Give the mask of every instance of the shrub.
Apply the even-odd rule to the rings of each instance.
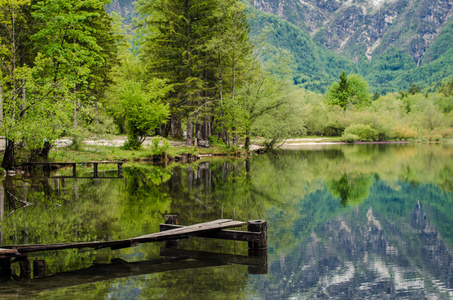
[[[394,130],[394,136],[396,139],[400,139],[404,140],[409,139],[413,139],[417,138],[418,134],[417,131],[416,131],[407,125],[402,125],[404,126],[397,126]]]
[[[209,138],[209,143],[211,146],[218,147],[224,147],[226,146],[222,139],[214,135],[211,135]]]
[[[164,138],[161,139],[157,138],[153,138],[152,140],[151,149],[153,153],[153,155],[161,155],[166,154],[170,146],[170,144],[168,140]],[[160,144],[160,141],[162,141],[162,145],[158,145]]]
[[[353,124],[355,125],[351,125],[345,129],[344,134],[344,136],[350,135],[354,135],[358,136],[359,140],[362,141],[374,141],[378,140],[378,134],[377,130],[373,129],[371,126],[362,124]]]
[[[349,143],[353,143],[359,140],[359,136],[358,136],[354,134],[345,134],[341,137],[341,141],[343,141]]]
[[[432,132],[432,135],[439,135],[443,137],[444,138],[449,138],[453,137],[453,128],[443,127],[437,127],[439,128],[435,128]]]
[[[430,138],[431,141],[437,141],[435,142],[441,141],[443,137],[441,136],[443,135],[437,134],[433,134]]]

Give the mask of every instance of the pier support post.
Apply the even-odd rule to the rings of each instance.
[[[255,239],[251,241],[248,242],[249,249],[255,250],[262,249],[267,249],[267,221],[263,220],[250,220],[247,225],[248,229],[248,231],[253,232],[257,232],[261,233],[259,239]]]
[[[49,162],[48,164],[44,164],[43,166],[44,174],[46,177],[50,177],[51,169],[51,165]]]
[[[178,219],[177,215],[166,215],[164,221],[165,224],[179,225]],[[168,248],[179,248],[179,240],[169,240],[165,242],[165,247]],[[160,231],[164,231],[166,229],[160,228]]]
[[[0,280],[3,279],[10,279],[11,275],[11,259],[9,258],[0,258]]]
[[[118,177],[122,177],[123,175],[123,163],[118,163]]]
[[[249,256],[253,257],[259,262],[259,266],[249,266],[248,269],[249,274],[268,274],[267,253],[267,221],[263,220],[252,220],[248,222],[247,227],[250,232],[260,232],[260,238],[248,242],[249,250],[248,252]]]
[[[98,177],[98,163],[97,163],[92,164],[94,165],[94,177]]]
[[[23,278],[30,278],[31,276],[31,270],[30,259],[27,257],[22,257],[19,259],[20,269],[20,277]]]
[[[252,266],[252,265],[248,266],[248,273],[251,274],[268,274],[268,264],[267,249],[249,249],[248,252],[249,257],[251,257],[256,263],[257,264]]]
[[[34,260],[33,263],[33,276],[36,277],[44,277],[45,275],[45,261],[43,260]]]

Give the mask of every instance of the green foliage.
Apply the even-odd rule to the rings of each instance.
[[[339,75],[340,81],[336,83],[333,83],[329,91],[328,92],[329,104],[334,105],[338,105],[343,108],[346,109],[350,95],[350,88],[349,83],[346,77],[346,73],[344,71]]]
[[[438,92],[442,94],[446,97],[453,96],[453,77],[450,81],[442,83],[441,87],[439,88]]]
[[[257,116],[253,122],[251,128],[252,135],[262,137],[266,140],[265,142],[266,148],[271,149],[280,142],[284,141],[288,138],[302,136],[306,134],[305,122],[300,118],[301,108],[298,104],[291,100],[293,94],[280,93],[276,93],[273,95],[269,95],[274,101],[280,97],[280,102],[270,102],[266,104],[262,103],[256,103],[259,105],[268,105],[268,108],[272,108],[265,113]],[[289,86],[281,90],[290,90]],[[271,107],[276,105],[279,105],[277,107],[273,108]]]
[[[381,96],[379,92],[375,92],[373,95],[372,100],[375,101],[379,99],[380,97]]]
[[[87,114],[79,114],[87,111],[101,97],[109,81],[108,74],[115,61],[116,54],[115,39],[111,34],[111,21],[104,9],[105,2],[101,0],[72,2],[64,0],[50,1],[8,1],[3,1],[0,10],[0,59],[2,63],[0,67],[0,99],[5,95],[3,110],[3,129],[6,133],[7,144],[3,164],[9,169],[15,160],[14,148],[18,145],[25,145],[30,154],[23,158],[32,160],[46,158],[54,140],[64,134],[70,134],[76,141],[86,129],[79,128],[79,121],[85,124]],[[74,127],[69,131],[71,122]]]
[[[394,130],[394,137],[397,139],[404,140],[413,139],[417,138],[418,134],[415,130],[411,128],[406,124],[405,125],[399,126],[397,126]]]
[[[211,135],[209,138],[209,144],[214,147],[224,147],[226,146],[222,139],[214,135]]]
[[[160,139],[161,138],[154,138],[152,139],[151,150],[153,154],[158,156],[163,155],[167,153],[170,147],[170,144],[168,140],[164,138]],[[162,143],[162,145],[159,144]]]
[[[378,131],[374,129],[369,125],[359,124],[355,124],[346,128],[344,132],[344,136],[353,135],[359,136],[358,137],[360,141],[363,141],[371,142],[373,141],[377,141],[379,137],[378,136]]]
[[[20,87],[26,89],[28,95],[26,105],[14,98],[14,92],[4,94],[3,113],[5,117],[1,125],[2,131],[6,133],[6,138],[25,145],[27,150],[41,148],[46,140],[53,141],[59,137],[67,129],[70,122],[70,103],[71,99],[70,86],[65,85],[65,81],[58,84],[50,82],[43,83],[39,77],[34,73],[37,69],[30,69],[25,67],[16,69],[15,75],[18,80],[25,82],[25,85]]]
[[[127,81],[122,84],[118,94],[118,98],[121,102],[125,110],[126,125],[126,129],[128,140],[124,146],[127,149],[136,149],[140,148],[150,130],[154,129],[168,118],[169,113],[168,106],[159,101],[167,92],[171,90],[171,86],[166,85],[164,80],[154,79],[148,86],[148,91],[143,90],[140,83],[131,81]]]
[[[355,134],[345,134],[347,133],[343,134],[343,136],[341,136],[341,141],[343,141],[349,143],[353,143],[360,140],[359,136]]]
[[[416,94],[421,92],[421,90],[419,86],[415,84],[411,84],[413,85],[409,88],[408,93],[412,95]]]
[[[370,105],[370,99],[367,82],[360,76],[356,74],[351,74],[347,76],[344,71],[339,76],[340,80],[337,82],[332,84],[329,90],[326,94],[329,104],[333,105],[337,105],[345,109],[349,106],[363,107]]]

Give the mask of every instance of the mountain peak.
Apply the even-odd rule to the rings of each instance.
[[[290,22],[309,33],[312,38],[323,45],[328,49],[345,55],[357,62],[364,56],[371,61],[374,55],[382,53],[392,46],[396,46],[403,49],[411,56],[415,63],[419,65],[423,56],[428,48],[436,38],[440,30],[451,17],[453,0],[332,0],[253,0],[254,6],[263,11],[275,14],[281,18]]]

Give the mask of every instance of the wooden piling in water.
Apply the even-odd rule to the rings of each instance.
[[[166,215],[164,218],[164,223],[168,225],[178,225],[178,219],[177,215]],[[170,248],[179,248],[179,240],[167,240],[165,243],[165,247]],[[160,229],[160,231],[163,231],[171,229],[166,227],[161,224]]]
[[[118,177],[122,177],[123,175],[123,169],[122,167],[123,163],[119,163],[117,164],[118,166]]]
[[[20,278],[30,278],[31,276],[31,268],[30,259],[27,257],[21,257],[20,259],[19,257],[20,271]]]
[[[45,275],[45,261],[43,260],[34,260],[33,263],[33,276],[36,277],[44,277]]]
[[[98,163],[93,163],[94,168],[93,173],[94,173],[94,177],[98,177]]]
[[[249,249],[255,250],[262,249],[267,249],[267,221],[263,220],[250,220],[252,221],[248,221],[247,228],[248,226],[248,231],[252,232],[256,232],[260,233],[259,238],[254,239],[248,243]]]
[[[32,166],[42,166],[45,175],[50,177],[50,172],[53,166],[72,166],[72,174],[75,178],[77,174],[77,164],[93,164],[94,168],[93,169],[94,177],[98,177],[98,164],[117,164],[118,168],[118,177],[122,178],[123,174],[123,162],[97,161],[99,162],[45,162],[27,163],[23,163],[20,165],[27,169],[26,170],[30,171]]]
[[[9,258],[0,258],[0,278],[7,279],[9,279],[11,276],[11,259]]]

